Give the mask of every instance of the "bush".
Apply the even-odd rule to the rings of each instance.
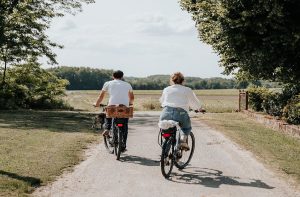
[[[288,123],[295,124],[300,124],[300,95],[297,96],[289,100],[288,104],[284,107],[283,111],[283,115],[285,119],[286,119]]]
[[[66,80],[62,80],[58,78],[54,75],[48,72],[41,68],[39,64],[32,62],[27,63],[29,64],[16,65],[11,68],[7,70],[7,77],[5,83],[1,85],[0,92],[0,109],[14,109],[21,108],[44,109],[71,109],[61,98],[64,94],[65,89],[68,83]]]
[[[256,111],[263,111],[263,107],[262,103],[264,102],[266,95],[270,94],[270,92],[267,88],[263,87],[250,87],[249,89],[248,87],[249,99],[249,104],[252,109]]]
[[[289,123],[296,124],[300,124],[300,100],[299,96],[294,96],[298,94],[300,89],[298,85],[287,85],[283,87],[282,92],[273,92],[265,88],[257,87],[259,88],[252,87],[248,89],[249,95],[249,103],[252,109],[256,111],[263,111],[271,115],[285,118]]]
[[[284,105],[285,107],[286,102],[284,99],[282,94],[277,92],[269,92],[264,95],[264,98],[262,104],[263,111],[267,113],[268,114],[275,116],[282,116],[282,112]]]

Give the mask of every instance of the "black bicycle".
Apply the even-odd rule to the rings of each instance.
[[[166,178],[169,178],[172,171],[174,165],[179,169],[183,169],[188,165],[191,160],[194,153],[195,147],[195,138],[193,132],[190,132],[187,139],[187,144],[188,144],[190,148],[188,150],[180,147],[179,141],[180,137],[180,131],[181,129],[178,122],[174,122],[173,127],[164,130],[160,128],[159,137],[160,137],[159,142],[162,148],[161,158],[160,163],[162,175]]]
[[[124,124],[127,124],[124,119],[120,118],[113,118],[112,121],[112,127],[109,131],[108,135],[105,135],[104,138],[104,143],[107,150],[110,154],[115,154],[118,161],[120,158],[120,156],[122,152],[125,148],[124,137],[125,127],[126,125]],[[104,111],[106,106],[108,105],[102,105],[101,103],[100,107],[103,107]]]

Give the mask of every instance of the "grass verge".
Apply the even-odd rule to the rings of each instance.
[[[90,128],[91,118],[87,115],[62,112],[46,112],[24,111],[0,111],[0,196],[26,196],[32,192],[34,188],[46,184],[50,181],[52,181],[66,169],[75,165],[83,159],[83,151],[89,144],[99,140],[99,136],[93,133]]]
[[[268,128],[252,120],[245,117],[245,115],[238,113],[223,113],[219,114],[207,114],[199,118],[212,127],[216,128],[237,143],[241,145],[258,156],[260,158],[269,165],[276,169],[292,177],[300,184],[300,138],[294,138]]]

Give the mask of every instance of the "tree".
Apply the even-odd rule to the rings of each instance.
[[[7,83],[4,89],[0,89],[0,109],[13,108],[60,108],[64,107],[64,102],[59,98],[64,95],[66,87],[68,84],[68,80],[60,79],[53,74],[41,68],[41,65],[37,64],[34,59],[27,62],[29,63],[18,65],[14,65],[8,69],[7,74]]]
[[[48,58],[50,63],[56,63],[55,56],[51,49],[54,47],[63,47],[50,41],[45,32],[50,26],[51,19],[62,16],[66,13],[74,13],[81,10],[82,3],[91,3],[95,0],[16,0],[0,0],[0,66],[3,65],[3,75],[2,84],[6,83],[5,82],[7,66],[14,63],[28,60],[30,58],[45,56]]]
[[[300,74],[300,1],[296,0],[285,0],[285,1],[271,0],[267,1],[260,0],[180,0],[182,8],[188,11],[196,22],[196,26],[198,30],[200,39],[204,42],[212,46],[215,51],[220,55],[220,65],[225,68],[225,73],[228,74],[236,73],[241,76],[248,76],[251,80],[259,79],[277,81],[285,83],[299,84]]]

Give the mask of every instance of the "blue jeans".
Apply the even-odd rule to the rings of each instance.
[[[188,112],[181,108],[168,107],[164,107],[164,108],[161,115],[160,116],[160,120],[173,120],[179,123],[184,134],[189,135],[192,129],[191,125],[191,121]]]

